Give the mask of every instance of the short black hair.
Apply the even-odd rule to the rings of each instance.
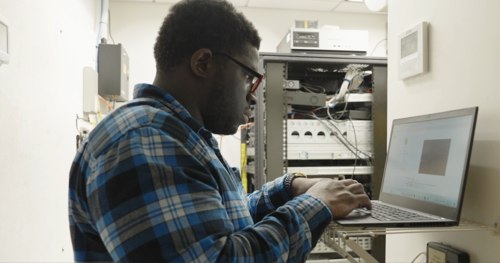
[[[168,72],[180,64],[182,59],[189,58],[193,53],[202,48],[207,48],[214,52],[223,52],[233,55],[239,55],[248,51],[244,48],[247,43],[259,49],[261,39],[252,23],[245,18],[243,14],[235,9],[232,4],[224,0],[183,0],[172,6],[159,31],[154,48],[154,54],[157,65],[157,69]]]

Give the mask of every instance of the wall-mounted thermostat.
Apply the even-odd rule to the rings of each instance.
[[[0,15],[0,65],[2,65],[2,63],[8,64],[10,60],[9,49],[9,23],[6,19],[6,18]]]
[[[398,35],[398,75],[399,81],[428,71],[428,22],[423,21]]]

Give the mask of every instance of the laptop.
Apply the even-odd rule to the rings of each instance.
[[[477,117],[478,107],[450,111],[393,120],[391,135],[379,200],[372,200],[373,210],[357,209],[344,218],[335,221],[343,226],[388,227],[428,227],[453,226],[458,225],[460,217]]]

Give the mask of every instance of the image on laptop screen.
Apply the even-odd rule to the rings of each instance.
[[[459,201],[461,183],[468,156],[467,150],[474,115],[454,117],[409,123],[395,124],[392,131],[390,147],[387,158],[382,192],[446,206],[456,208]]]

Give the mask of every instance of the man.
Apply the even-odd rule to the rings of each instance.
[[[173,6],[160,29],[154,51],[157,64],[157,73],[153,85],[140,84],[135,87],[133,100],[114,111],[98,125],[79,149],[70,171],[69,216],[75,261],[158,262],[303,262],[332,218],[343,217],[358,207],[372,208],[362,186],[355,181],[315,180],[286,175],[266,184],[262,189],[247,196],[243,189],[238,171],[231,169],[221,155],[213,134],[234,134],[239,125],[246,123],[250,114],[250,105],[256,102],[253,93],[260,76],[257,72],[260,38],[253,25],[224,0],[184,0]]]

